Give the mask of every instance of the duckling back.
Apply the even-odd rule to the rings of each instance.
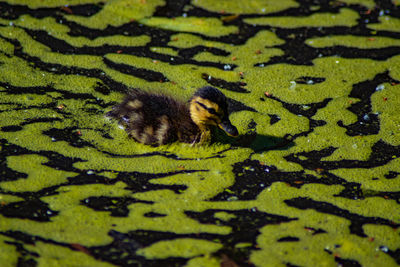
[[[173,142],[177,140],[188,143],[195,142],[199,129],[193,122],[190,117],[190,113],[187,104],[175,100],[167,96],[159,94],[148,93],[138,90],[132,90],[124,99],[121,103],[116,106],[106,115],[119,120],[120,124],[122,124],[129,135],[139,142],[150,145],[157,146]]]

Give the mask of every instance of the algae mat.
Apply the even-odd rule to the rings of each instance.
[[[400,1],[345,0],[339,1],[272,0],[239,2],[233,1],[180,0],[96,1],[91,0],[39,1],[10,0],[0,2],[0,266],[382,266],[397,266],[400,261]],[[104,115],[131,87],[166,93],[187,100],[196,89],[206,85],[218,87],[229,99],[231,120],[239,129],[240,137],[233,140],[216,131],[213,144],[198,146],[176,143],[156,148],[135,143],[114,121],[105,120]]]

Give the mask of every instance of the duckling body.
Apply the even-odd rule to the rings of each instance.
[[[194,95],[188,103],[182,102],[165,95],[150,93],[135,89],[128,93],[121,103],[115,106],[107,115],[118,120],[124,127],[128,134],[137,141],[149,145],[157,146],[177,141],[188,143],[204,142],[210,139],[210,127],[214,126],[218,126],[230,135],[237,136],[237,129],[230,122],[228,116],[226,98],[218,89],[208,86],[199,89]]]

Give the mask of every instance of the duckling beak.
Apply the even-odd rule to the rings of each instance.
[[[236,137],[237,135],[238,137],[238,131],[236,127],[232,125],[228,118],[222,121],[221,122],[218,126],[223,130],[230,136]]]

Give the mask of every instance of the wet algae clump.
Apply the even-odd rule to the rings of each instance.
[[[331,1],[248,1],[244,4],[234,1],[181,0],[45,1],[0,0],[0,261],[2,266],[313,266],[396,266],[400,264],[400,119],[400,2],[355,0]],[[196,89],[207,85],[218,87],[228,98],[231,122],[239,129],[240,137],[233,139],[216,130],[213,143],[201,147],[175,143],[158,147],[147,146],[134,142],[113,122],[103,116],[131,88],[165,93],[183,100],[188,99]]]

